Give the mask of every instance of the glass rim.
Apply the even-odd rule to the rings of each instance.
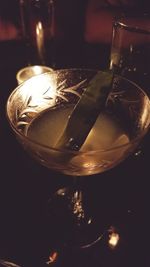
[[[20,132],[11,121],[8,114],[8,109],[10,100],[13,96],[24,84],[28,83],[29,80],[27,80],[16,87],[12,92],[8,98],[6,104],[6,116],[11,127],[15,133],[23,139],[30,143],[39,147],[44,148],[51,151],[54,151],[62,153],[66,153],[74,155],[86,155],[84,154],[88,155],[93,154],[99,152],[103,153],[111,151],[115,151],[121,148],[121,147],[125,147],[132,144],[135,144],[146,134],[150,127],[150,122],[147,128],[144,130],[142,132],[139,136],[132,139],[132,140],[121,145],[112,146],[111,148],[104,149],[100,149],[88,151],[79,151],[63,149],[60,149],[53,147],[48,146],[40,143],[31,139],[27,136]],[[68,70],[75,71],[73,70],[79,71],[83,70],[84,71],[96,71],[107,72],[105,71],[96,69],[76,68],[69,69],[65,68],[67,69],[61,69],[53,70],[53,72],[48,72],[37,75],[40,76],[47,76],[55,74],[55,72],[64,71],[64,72]],[[124,77],[117,75],[114,76],[119,77],[124,80],[136,87],[149,101],[149,108],[150,106],[150,100],[146,92],[138,85],[134,82]],[[36,76],[32,77],[30,79],[36,79]]]
[[[150,33],[150,28],[146,29],[141,28],[143,27],[136,26],[132,26],[129,22],[128,26],[127,23],[121,21],[121,19],[116,21],[113,23],[114,28],[115,27],[119,26],[120,28],[125,30],[128,31],[138,33],[145,34],[149,35]]]

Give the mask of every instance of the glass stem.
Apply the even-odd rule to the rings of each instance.
[[[75,218],[77,221],[78,226],[80,226],[82,222],[85,218],[84,206],[83,191],[82,187],[83,177],[78,177],[74,176],[73,179],[73,188],[72,192],[71,207],[72,210]]]

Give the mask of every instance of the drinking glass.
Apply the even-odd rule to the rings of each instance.
[[[63,69],[39,75],[32,78],[23,83],[14,90],[9,97],[7,103],[7,115],[10,125],[18,140],[31,156],[41,164],[50,169],[66,175],[70,177],[74,180],[73,184],[67,187],[59,189],[49,201],[49,206],[50,216],[55,218],[60,227],[63,223],[67,225],[68,237],[67,234],[65,242],[83,248],[90,246],[100,239],[103,232],[108,226],[109,222],[103,224],[105,215],[107,215],[101,210],[105,210],[105,202],[97,202],[95,206],[92,206],[92,199],[86,190],[86,178],[88,177],[94,180],[94,174],[100,174],[98,179],[102,179],[102,173],[116,166],[130,155],[140,143],[150,127],[150,101],[146,94],[139,86],[123,77],[115,75],[113,81],[111,91],[103,108],[80,150],[78,151],[66,149],[57,149],[54,144],[59,138],[66,126],[73,109],[78,102],[92,78],[98,73],[98,70],[76,69]],[[80,118],[78,122],[82,132],[84,125],[80,124]]]
[[[54,0],[43,0],[39,1],[35,0],[20,0],[20,11],[21,17],[22,31],[23,37],[26,45],[27,51],[28,64],[37,65],[43,65],[52,66],[53,58],[53,54],[54,52],[52,48],[53,44],[54,30]]]
[[[143,15],[131,16],[126,16],[116,19],[113,25],[113,29],[111,49],[110,60],[110,68],[117,74],[125,77],[135,82],[145,90],[149,96],[150,94],[150,78],[149,80],[150,74],[150,18],[147,13]]]

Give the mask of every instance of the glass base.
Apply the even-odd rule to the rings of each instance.
[[[92,201],[93,197],[88,194],[86,194],[85,190],[81,190],[80,188],[63,188],[58,190],[55,194],[49,201],[49,217],[52,222],[53,219],[53,224],[60,234],[60,237],[64,245],[75,247],[83,249],[91,246],[98,242],[103,236],[106,232],[109,226],[104,219],[102,214],[99,209],[98,203]]]

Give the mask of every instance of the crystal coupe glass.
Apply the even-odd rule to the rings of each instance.
[[[137,147],[148,130],[150,123],[150,103],[149,99],[142,89],[132,82],[120,76],[114,76],[111,91],[103,108],[85,141],[79,150],[58,149],[55,145],[59,139],[66,125],[74,107],[81,97],[91,79],[97,74],[98,70],[76,69],[63,69],[39,75],[28,80],[17,87],[10,95],[7,102],[7,116],[10,124],[17,138],[24,148],[39,162],[50,169],[71,176],[75,182],[73,186],[59,189],[54,196],[49,200],[50,209],[53,215],[55,214],[58,219],[60,224],[63,223],[65,216],[65,222],[68,223],[68,231],[73,234],[69,236],[72,242],[82,247],[90,246],[100,237],[94,216],[92,213],[92,208],[87,205],[90,201],[89,196],[85,194],[86,179],[84,179],[83,188],[79,185],[82,178],[87,176],[94,177],[93,174],[100,174],[99,180],[101,177],[101,173],[113,168],[130,155]],[[79,120],[79,125],[81,132],[85,129]],[[97,212],[101,213],[97,204]],[[100,220],[98,223],[100,228]]]

